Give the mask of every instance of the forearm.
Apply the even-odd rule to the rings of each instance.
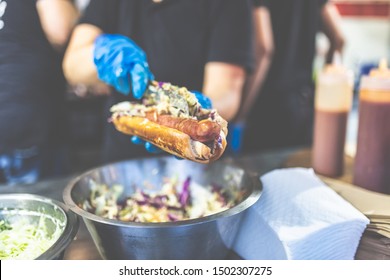
[[[74,26],[79,17],[79,13],[77,9],[71,0],[38,0],[36,3],[37,10],[40,20],[42,28],[48,40],[52,45],[56,49],[62,50],[65,45],[68,41],[69,37]]]
[[[269,10],[265,7],[260,7],[255,9],[253,13],[254,17],[254,29],[256,60],[256,64],[254,72],[248,79],[245,88],[244,97],[240,111],[237,118],[237,121],[243,121],[246,117],[251,109],[262,87],[268,72],[272,60],[274,47],[271,20]]]
[[[342,31],[340,27],[341,25],[341,18],[336,7],[331,3],[327,3],[323,8],[321,12],[322,25],[322,29],[325,35],[328,37],[330,45],[327,57],[327,62],[331,62],[334,52],[342,53],[345,42],[345,39]]]
[[[211,99],[213,104],[213,107],[217,109],[219,114],[228,121],[232,120],[236,115],[240,106],[241,96],[245,79],[245,73],[244,69],[238,66],[224,63],[214,62],[209,62],[205,68],[205,75],[203,93]]]
[[[79,25],[74,31],[67,50],[66,50],[63,62],[63,66],[64,74],[69,83],[74,84],[84,84],[90,86],[102,83],[98,78],[96,67],[93,60],[94,44],[95,38],[103,32],[99,29],[90,25]]]
[[[257,64],[257,66],[252,76],[248,79],[245,92],[245,98],[243,99],[241,108],[239,113],[237,117],[237,121],[242,121],[245,119],[252,108],[259,94],[264,82],[270,66],[272,59],[272,55],[264,54],[260,59]]]
[[[98,83],[99,81],[97,74],[96,68],[93,62],[93,45],[88,45],[70,52],[66,52],[63,63],[64,74],[69,83],[74,84],[84,84],[89,86]]]

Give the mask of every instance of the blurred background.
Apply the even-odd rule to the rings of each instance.
[[[355,83],[355,96],[353,106],[348,122],[346,150],[346,154],[354,157],[356,150],[356,143],[358,123],[358,116],[357,107],[358,103],[357,96],[358,88],[361,75],[368,74],[370,68],[377,67],[379,59],[386,58],[390,61],[390,0],[331,0],[335,4],[341,16],[341,27],[345,37],[345,44],[343,52],[343,62],[347,68],[352,69],[354,73]],[[329,43],[323,33],[319,33],[317,37],[317,56],[314,63],[314,71],[319,71],[323,65],[325,58],[325,54]]]
[[[344,33],[346,43],[343,52],[343,61],[346,66],[355,71],[356,80],[358,80],[358,75],[362,72],[367,72],[372,65],[376,66],[381,58],[390,57],[390,0],[331,0],[335,4],[342,18],[341,23],[341,27]],[[317,37],[317,56],[315,64],[317,70],[320,68],[324,60],[324,54],[328,46],[327,38],[323,34],[319,33]]]

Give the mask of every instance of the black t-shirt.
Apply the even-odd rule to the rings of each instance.
[[[0,131],[0,154],[16,148],[24,148],[36,145],[44,145],[48,135],[49,120],[54,118],[49,113],[54,106],[52,102],[63,88],[64,80],[62,76],[60,58],[51,47],[43,32],[36,9],[36,1],[30,0],[1,0],[0,5]]]
[[[307,145],[311,142],[313,114],[314,90],[312,76],[315,48],[315,38],[320,26],[320,11],[326,0],[253,0],[255,6],[266,6],[270,13],[274,42],[274,51],[270,68],[264,83],[249,115],[246,127],[243,146],[246,151],[256,151],[263,149],[279,148],[286,146],[302,146]]]
[[[94,25],[102,29],[104,33],[121,34],[129,37],[135,41],[146,53],[151,70],[156,80],[163,81],[186,87],[191,90],[202,90],[205,63],[213,61],[230,63],[241,66],[249,70],[253,67],[252,39],[251,35],[252,25],[252,2],[245,0],[164,0],[159,3],[155,3],[151,0],[93,0],[86,9],[80,23],[86,23]],[[129,137],[119,133],[113,128],[112,124],[108,124],[105,142],[105,161],[112,161],[132,157],[139,156],[143,149],[130,144]],[[109,115],[109,106],[122,100],[128,100],[129,97],[115,93],[110,96],[106,110],[107,118]]]
[[[315,51],[315,38],[320,26],[320,12],[322,7],[328,0],[253,0],[255,6],[264,6],[269,9],[271,18],[274,40],[274,51],[273,60],[271,65],[266,83],[266,88],[281,90],[288,90],[289,88],[298,86],[299,84],[310,83],[312,76],[312,68]]]

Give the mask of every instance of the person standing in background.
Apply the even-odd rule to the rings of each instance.
[[[344,39],[339,26],[339,16],[337,10],[333,4],[324,0],[293,0],[289,1],[277,0],[253,0],[254,8],[255,38],[255,45],[257,57],[257,67],[247,84],[246,91],[240,112],[231,127],[231,141],[236,151],[250,152],[267,149],[299,145],[303,146],[311,144],[314,102],[313,64],[315,53],[316,33],[322,30],[329,39],[330,46],[327,58],[329,62],[336,50],[341,54],[344,43]]]
[[[22,184],[33,183],[42,177],[52,175],[56,151],[63,137],[62,132],[67,129],[62,121],[64,113],[62,109],[65,90],[65,80],[62,73],[61,62],[64,49],[71,31],[78,17],[78,12],[71,0],[39,0],[35,1],[15,0],[1,0],[0,5],[0,148],[0,181],[9,184]]]
[[[81,83],[91,85],[103,82],[112,86],[112,93],[109,97],[106,109],[106,132],[103,161],[108,162],[146,155],[142,149],[131,144],[129,137],[116,131],[112,124],[107,123],[110,113],[109,109],[112,105],[121,101],[134,99],[130,96],[141,97],[149,81],[154,78],[158,81],[166,82],[185,87],[192,91],[201,91],[212,100],[214,106],[225,119],[230,120],[235,116],[239,108],[242,90],[246,75],[252,66],[251,30],[252,24],[250,0],[183,0],[179,1],[165,0],[161,1],[153,0],[93,0],[86,9],[80,23],[75,29],[65,56],[63,65],[65,75],[71,84]]]

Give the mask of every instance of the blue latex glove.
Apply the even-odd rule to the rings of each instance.
[[[197,91],[192,91],[198,100],[198,101],[202,107],[202,108],[207,109],[211,109],[212,107],[212,103],[210,99],[208,97]]]
[[[146,150],[149,152],[154,153],[158,153],[162,152],[162,150],[150,143],[145,141],[140,138],[136,136],[132,136],[131,140],[132,142],[133,143],[139,145],[144,145]],[[211,109],[212,107],[212,103],[210,99],[202,94],[202,93],[195,91],[193,91],[193,92],[198,100],[202,107],[206,109]],[[174,156],[178,159],[182,159],[182,158]]]
[[[94,48],[94,60],[97,70],[99,79],[112,86],[118,91],[125,95],[130,94],[130,87],[131,85],[133,96],[139,100],[143,95],[150,80],[154,80],[153,74],[151,72],[148,65],[146,55],[143,50],[130,39],[122,35],[106,34],[96,37]]]
[[[149,142],[147,142],[136,136],[132,136],[131,139],[132,143],[136,144],[137,145],[144,145],[146,150],[151,153],[159,153],[163,151]]]
[[[245,125],[242,121],[237,123],[233,123],[229,124],[229,132],[227,141],[229,144],[228,148],[230,149],[228,150],[234,154],[238,154],[241,152],[242,148],[244,131],[245,131]]]

